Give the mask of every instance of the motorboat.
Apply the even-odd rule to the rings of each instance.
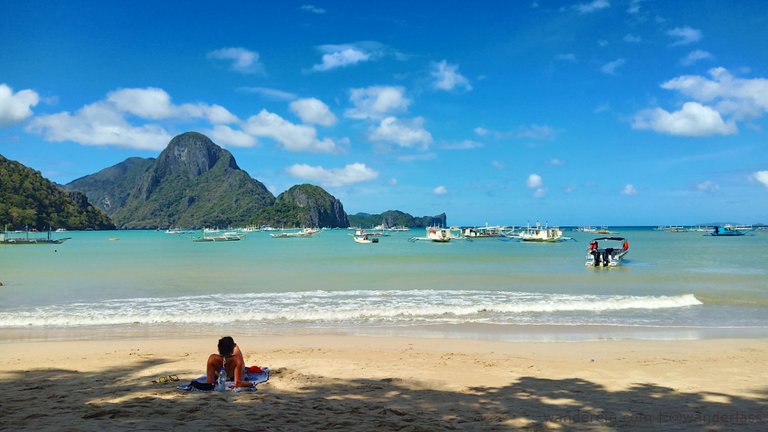
[[[628,252],[629,248],[629,244],[627,239],[622,237],[600,237],[592,240],[586,255],[586,259],[585,266],[590,267],[616,267],[620,265],[623,258]]]
[[[535,242],[558,242],[564,239],[562,230],[556,227],[542,226],[538,221],[534,227],[528,226],[522,229],[518,236],[522,241]]]
[[[706,235],[713,236],[729,237],[734,236],[743,236],[747,234],[744,230],[739,229],[730,225],[726,225],[723,227],[715,226],[712,231]]]
[[[365,244],[377,243],[379,242],[379,238],[374,236],[370,236],[369,234],[357,234],[353,236],[353,238],[356,243]]]

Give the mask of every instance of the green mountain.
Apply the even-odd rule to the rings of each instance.
[[[251,225],[269,225],[277,227],[328,227],[333,228],[340,227],[344,228],[350,225],[341,202],[323,189],[319,187],[307,184],[292,187],[278,196],[273,206],[265,208],[258,212],[251,221]]]
[[[114,226],[108,217],[89,203],[85,195],[79,192],[66,190],[43,177],[40,173],[17,162],[11,161],[0,155],[0,227],[11,229],[33,229],[42,230],[62,228],[72,230],[95,229],[114,229]]]
[[[415,217],[407,213],[396,210],[389,210],[379,214],[357,213],[358,214],[348,216],[350,226],[363,227],[370,227],[379,225],[383,225],[387,227],[401,226],[412,227],[442,226],[447,226],[446,223],[447,218],[445,213],[434,216]]]
[[[155,162],[155,158],[144,158],[132,157],[120,163],[91,175],[79,178],[65,185],[66,189],[82,191],[87,196],[89,201],[99,208],[105,211],[110,216],[117,210],[125,205],[133,189],[144,175],[152,168]]]
[[[95,174],[73,181],[68,187],[86,185],[85,191],[104,205],[104,196],[109,199],[112,218],[120,228],[188,227],[245,225],[257,211],[274,203],[275,197],[259,182],[240,169],[231,153],[218,146],[205,136],[194,131],[175,136],[156,160],[129,160]]]

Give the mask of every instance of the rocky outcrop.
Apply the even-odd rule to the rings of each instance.
[[[340,201],[318,186],[305,184],[294,186],[277,197],[273,207],[262,209],[251,222],[256,225],[268,225],[284,227],[326,227],[333,228],[340,227],[344,228],[349,226],[349,221]]]

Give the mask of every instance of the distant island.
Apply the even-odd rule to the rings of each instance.
[[[345,228],[351,226],[367,227],[376,225],[418,227],[446,224],[446,215],[415,217],[398,210],[390,210],[380,214],[359,213],[348,217],[341,202],[319,186],[307,184],[293,186],[276,197],[261,183],[239,168],[232,154],[214,143],[205,135],[195,132],[186,132],[173,138],[157,158],[132,157],[115,165],[60,186],[44,179],[40,173],[19,163],[0,157],[0,228],[8,225],[10,229],[33,229],[62,228],[74,230],[93,229],[147,229],[260,226]]]

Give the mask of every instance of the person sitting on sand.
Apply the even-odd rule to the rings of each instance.
[[[227,336],[221,338],[218,342],[218,354],[211,354],[207,360],[206,373],[206,383],[211,385],[215,382],[222,367],[222,363],[226,362],[224,366],[228,378],[234,377],[235,387],[241,387],[250,388],[254,387],[251,382],[245,381],[244,377],[245,373],[245,364],[242,352],[231,336]]]

